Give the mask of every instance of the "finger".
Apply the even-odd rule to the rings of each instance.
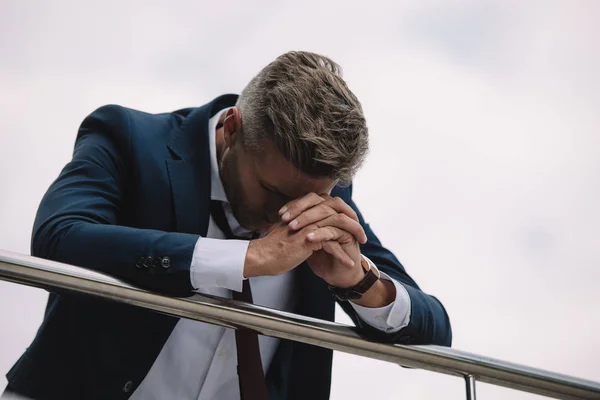
[[[319,195],[325,199],[325,204],[329,206],[337,212],[339,213],[343,213],[347,215],[359,223],[359,219],[357,213],[353,210],[351,206],[347,204],[344,200],[339,197],[332,197],[325,193]]]
[[[293,200],[280,209],[279,212],[283,221],[288,222],[296,218],[299,214],[312,207],[324,201],[322,197],[313,192],[311,192],[297,199]]]
[[[335,227],[348,232],[360,243],[363,244],[367,242],[366,234],[362,226],[356,221],[344,214],[339,214],[329,207],[318,205],[301,214],[288,225],[294,230],[299,230],[306,226],[314,225],[318,228],[329,226]]]
[[[329,206],[337,200],[329,199],[305,211],[299,215],[289,223],[289,227],[294,230],[299,230],[311,224],[315,224],[319,227],[330,225],[348,231],[362,244],[367,243],[367,238],[363,228],[357,219],[351,217],[344,213],[339,213]]]
[[[351,234],[359,243],[364,244],[367,242],[366,234],[362,226],[356,221],[352,219],[345,214],[335,214],[315,223],[317,226],[322,227],[330,226],[338,228]]]
[[[335,241],[343,243],[348,243],[354,239],[352,235],[348,232],[333,226],[325,226],[313,230],[306,234],[306,239],[311,242],[314,243],[330,241]]]
[[[333,215],[337,215],[338,213],[330,207],[325,205],[325,201],[321,203],[316,205],[301,213],[288,224],[291,229],[295,230],[299,230],[311,224],[313,224]]]
[[[355,211],[339,197],[333,198],[326,194],[323,194],[319,196],[326,199],[325,200],[302,212],[298,215],[284,215],[289,222],[290,229],[298,230],[308,225],[319,221],[336,213],[341,213],[359,223],[358,217]],[[285,218],[283,222],[287,222]]]
[[[344,264],[351,267],[355,264],[348,254],[344,251],[342,247],[339,243],[334,241],[333,241],[323,243],[323,250],[330,254]]]

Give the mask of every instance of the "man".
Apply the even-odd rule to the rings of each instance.
[[[336,298],[366,338],[385,342],[451,345],[451,327],[446,313],[439,300],[422,292],[393,254],[381,245],[352,200],[352,177],[364,159],[368,145],[366,124],[360,104],[341,77],[340,68],[328,58],[308,52],[289,52],[265,67],[238,96],[224,95],[201,107],[154,115],[117,106],[104,106],[87,117],[79,129],[73,157],[42,199],[33,230],[32,255],[102,271],[146,289],[174,296],[190,296],[197,292],[238,299],[326,320],[333,320]],[[265,337],[189,320],[174,318],[131,306],[69,294],[50,294],[45,316],[35,340],[8,374],[8,391],[40,399],[264,399],[297,399],[325,399],[329,397],[332,351],[314,346]]]

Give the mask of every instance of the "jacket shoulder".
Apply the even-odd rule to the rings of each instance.
[[[105,123],[109,125],[122,125],[126,126],[130,129],[136,124],[170,122],[175,123],[181,122],[181,119],[185,118],[195,108],[186,108],[170,112],[160,113],[151,113],[122,106],[115,104],[108,104],[98,108],[91,113],[85,118],[84,123],[89,120]]]
[[[331,196],[334,197],[339,197],[343,199],[343,200],[347,202],[348,201],[352,198],[352,183],[348,183],[350,184],[339,184],[334,187],[331,192]]]
[[[79,131],[79,137],[87,132],[94,131],[110,137],[114,140],[121,141],[125,141],[129,143],[143,137],[147,140],[150,137],[166,137],[171,130],[180,126],[185,117],[195,108],[187,108],[165,113],[151,113],[115,104],[108,104],[100,107],[89,114],[82,122]]]

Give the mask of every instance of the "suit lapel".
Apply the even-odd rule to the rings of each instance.
[[[173,129],[168,146],[172,153],[173,158],[165,160],[171,185],[176,227],[177,232],[197,234],[203,236],[207,234],[210,211],[211,177],[210,153],[208,125],[209,119],[222,109],[234,105],[237,99],[236,95],[223,95],[207,105],[191,110],[180,126]]]
[[[210,175],[205,173],[206,166],[201,166],[182,160],[166,160],[172,192],[176,225],[176,231],[184,233],[200,234],[205,237],[208,227],[208,206],[210,198]]]

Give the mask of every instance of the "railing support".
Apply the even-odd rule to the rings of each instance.
[[[475,388],[476,381],[475,377],[472,375],[465,375],[464,377],[466,384],[466,399],[469,400],[476,400],[476,386]]]

